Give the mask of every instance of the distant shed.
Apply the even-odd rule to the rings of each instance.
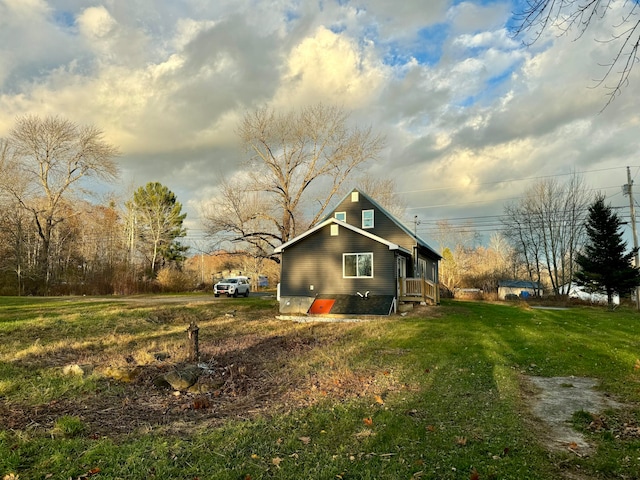
[[[543,292],[542,286],[537,282],[522,280],[504,280],[498,282],[498,298],[502,300],[507,299],[509,295],[515,295],[520,298],[525,298],[538,296],[542,296]]]

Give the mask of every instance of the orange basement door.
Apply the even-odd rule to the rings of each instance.
[[[315,299],[308,312],[310,314],[328,314],[335,303],[335,299]]]

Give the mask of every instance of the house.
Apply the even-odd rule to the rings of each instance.
[[[543,290],[542,286],[537,282],[521,280],[502,280],[498,282],[498,298],[503,300],[514,297],[524,298],[538,296],[542,296]]]
[[[561,286],[559,290],[561,294],[565,294],[570,298],[577,299],[596,304],[607,304],[608,302],[607,295],[602,293],[593,292],[589,292],[583,287],[572,283]],[[620,296],[616,292],[612,297],[612,301],[614,305],[620,305]]]
[[[399,301],[439,303],[438,269],[441,256],[391,214],[365,193],[354,190],[341,200],[335,209],[317,225],[275,249],[275,253],[281,254],[281,279],[278,289],[281,313],[296,314],[388,314],[395,312]]]

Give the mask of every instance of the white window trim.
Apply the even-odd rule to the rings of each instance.
[[[373,252],[354,252],[352,253],[343,253],[343,278],[348,279],[374,278],[374,263]],[[353,255],[370,255],[371,259],[371,276],[347,276],[345,273],[345,257]],[[356,263],[357,265],[357,258]]]
[[[335,212],[334,217],[334,218],[341,221],[346,222],[346,212],[344,211],[342,212]],[[344,217],[344,219],[342,220],[339,219],[338,216],[338,215],[342,214]]]
[[[374,228],[375,224],[375,214],[373,209],[368,209],[370,210],[362,210],[362,228],[365,229],[370,229]],[[365,213],[369,213],[367,212],[371,212],[371,219],[372,223],[371,226],[365,226]]]

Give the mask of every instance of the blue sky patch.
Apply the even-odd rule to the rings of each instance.
[[[287,9],[285,12],[285,18],[288,24],[289,23],[299,19],[301,16],[298,12],[292,9]]]
[[[387,44],[387,53],[385,56],[385,63],[392,66],[404,65],[413,57],[419,64],[432,66],[437,64],[442,56],[443,48],[449,29],[447,24],[442,23],[419,30],[416,40],[405,42],[391,42]]]
[[[334,23],[328,27],[330,31],[331,31],[336,34],[340,34],[344,32],[347,28],[344,24],[340,23]]]
[[[418,39],[413,49],[412,56],[417,59],[420,64],[433,65],[438,63],[442,55],[443,46],[449,34],[450,26],[444,23],[441,23],[421,29],[418,33]]]
[[[75,27],[75,17],[73,13],[68,11],[55,11],[53,18],[55,23],[60,26],[66,29],[71,29],[69,28]]]

